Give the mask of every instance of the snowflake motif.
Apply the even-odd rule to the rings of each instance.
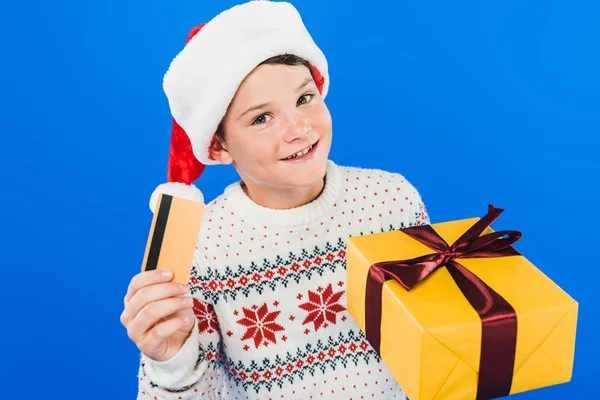
[[[218,321],[215,314],[213,306],[210,304],[198,301],[196,298],[193,298],[193,310],[194,314],[197,319],[198,323],[198,329],[200,333],[208,332],[209,334],[219,330],[219,326]]]
[[[308,293],[309,301],[300,305],[299,308],[309,313],[303,322],[303,325],[313,322],[315,331],[322,327],[328,327],[327,323],[335,324],[337,319],[336,318],[337,313],[347,310],[343,306],[338,303],[344,292],[344,291],[333,293],[332,285],[330,284],[321,293],[317,293],[310,291]]]
[[[256,349],[262,344],[267,345],[268,341],[276,344],[275,332],[283,331],[285,329],[275,321],[281,311],[277,311],[269,312],[267,304],[265,303],[259,308],[255,306],[250,309],[242,307],[242,311],[245,317],[237,321],[241,325],[247,328],[242,340],[246,340],[253,339],[255,347]]]

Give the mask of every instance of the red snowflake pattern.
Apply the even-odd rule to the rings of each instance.
[[[207,303],[201,302],[194,298],[193,301],[193,310],[194,314],[197,319],[198,323],[198,329],[200,333],[208,332],[209,334],[219,330],[219,326],[217,318],[212,305]]]
[[[303,325],[313,322],[315,331],[316,331],[323,326],[327,327],[327,322],[334,324],[336,323],[336,317],[337,313],[347,310],[343,306],[338,303],[344,292],[344,291],[333,293],[332,285],[330,284],[320,293],[309,291],[308,293],[309,301],[300,305],[299,308],[309,313],[307,317],[303,320]]]
[[[245,317],[237,321],[241,325],[247,328],[242,340],[246,340],[253,339],[255,347],[258,348],[261,344],[268,345],[268,341],[276,344],[275,332],[279,332],[285,329],[275,321],[281,311],[275,311],[269,312],[267,304],[265,303],[259,308],[255,306],[250,309],[242,307],[242,311]]]

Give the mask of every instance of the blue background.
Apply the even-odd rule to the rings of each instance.
[[[342,164],[381,168],[403,173],[417,186],[427,203],[433,222],[484,215],[489,203],[507,209],[493,228],[522,230],[524,236],[516,247],[581,304],[573,382],[520,395],[513,399],[588,398],[597,391],[598,360],[597,301],[594,289],[598,287],[597,241],[600,163],[596,158],[599,147],[600,119],[600,2],[589,0],[480,2],[476,1],[310,1],[295,2],[313,36],[329,58],[332,82],[328,103],[334,119],[333,159]],[[0,296],[3,311],[0,352],[0,397],[4,399],[135,399],[137,385],[138,351],[119,322],[127,282],[139,271],[151,218],[147,200],[156,185],[165,181],[171,119],[160,81],[171,59],[180,50],[191,27],[234,5],[235,1],[62,1],[46,2],[5,2],[0,13],[1,94],[0,101],[1,261]],[[197,184],[210,200],[237,177],[232,168],[209,167]]]

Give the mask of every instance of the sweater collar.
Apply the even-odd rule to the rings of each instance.
[[[261,206],[248,197],[241,186],[241,180],[235,183],[230,185],[225,189],[224,193],[228,200],[229,205],[234,207],[238,213],[244,214],[244,219],[248,220],[252,220],[262,224],[269,224],[269,226],[290,227],[309,224],[320,219],[323,216],[329,213],[336,201],[339,195],[341,187],[341,174],[338,166],[333,161],[328,160],[327,165],[325,183],[324,188],[319,196],[311,202],[295,208],[287,209],[273,209]]]

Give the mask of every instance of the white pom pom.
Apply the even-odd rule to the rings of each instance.
[[[156,207],[159,194],[166,194],[172,196],[204,203],[204,197],[200,190],[194,185],[187,185],[183,183],[173,182],[160,184],[154,191],[151,196],[149,204],[151,210],[154,214]]]

